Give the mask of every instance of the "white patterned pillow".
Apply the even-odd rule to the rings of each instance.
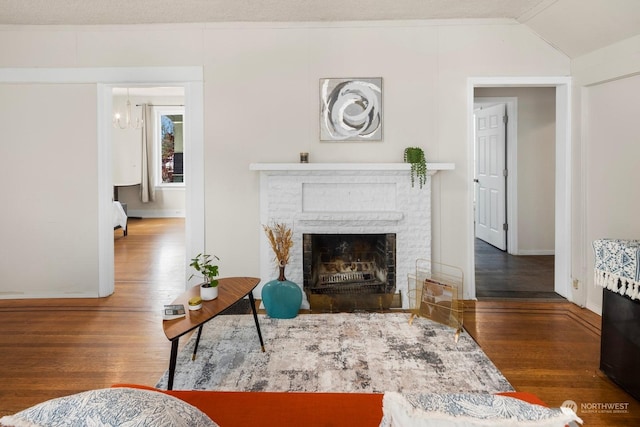
[[[218,426],[197,408],[177,398],[156,391],[128,388],[109,388],[93,390],[51,400],[36,405],[10,416],[0,417],[0,426],[43,426],[52,427],[75,426],[109,427],[114,426],[155,426],[179,427],[196,426]]]
[[[490,426],[503,427],[517,425],[524,425],[534,427],[563,427],[573,422],[583,423],[571,409],[565,408],[552,409],[532,404],[510,397],[488,394],[411,394],[403,395],[393,392],[389,392],[384,394],[383,403],[383,417],[380,427],[449,427]]]

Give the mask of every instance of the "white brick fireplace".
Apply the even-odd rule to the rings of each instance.
[[[414,272],[416,259],[421,258],[431,259],[431,176],[439,170],[451,170],[455,165],[448,163],[427,163],[428,177],[425,186],[420,190],[418,182],[412,188],[410,174],[410,165],[405,163],[253,163],[249,169],[260,172],[260,224],[286,223],[292,228],[294,244],[286,271],[286,278],[303,287],[303,272],[302,235],[306,233],[327,234],[373,234],[394,233],[396,237],[396,291],[401,293],[403,307],[408,307],[408,274]],[[274,256],[265,236],[261,232],[260,257],[260,276],[262,280],[255,292],[259,295],[263,284],[277,277]]]

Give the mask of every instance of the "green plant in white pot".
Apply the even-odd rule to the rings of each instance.
[[[219,282],[217,278],[219,274],[219,266],[214,264],[214,259],[219,261],[219,258],[215,255],[203,254],[201,253],[191,260],[190,266],[203,277],[204,282],[200,284],[200,295],[202,299],[206,301],[215,299],[218,295],[218,286]],[[190,279],[196,275],[194,272],[189,278]]]

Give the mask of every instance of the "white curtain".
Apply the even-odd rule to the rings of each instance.
[[[151,111],[152,107],[147,104],[142,104],[142,117],[143,121],[142,134],[142,158],[141,171],[142,175],[140,196],[143,203],[151,202],[155,200],[155,191],[153,175],[153,140],[154,136],[153,131],[153,125],[152,121],[153,116]]]

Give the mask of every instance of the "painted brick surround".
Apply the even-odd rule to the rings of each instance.
[[[396,237],[396,291],[401,293],[403,307],[408,307],[408,274],[415,270],[415,261],[419,258],[431,259],[431,176],[441,169],[454,169],[452,164],[428,164],[429,175],[423,188],[411,185],[410,166],[404,163],[356,164],[339,163],[273,164],[251,164],[250,169],[260,171],[260,224],[285,223],[292,227],[294,244],[286,271],[286,278],[303,287],[303,252],[302,237],[303,233],[330,234],[362,234],[394,233]],[[259,295],[262,284],[278,276],[273,254],[265,236],[262,232],[260,250],[260,276],[263,280],[255,291]],[[305,300],[302,308],[307,308],[309,303]]]

